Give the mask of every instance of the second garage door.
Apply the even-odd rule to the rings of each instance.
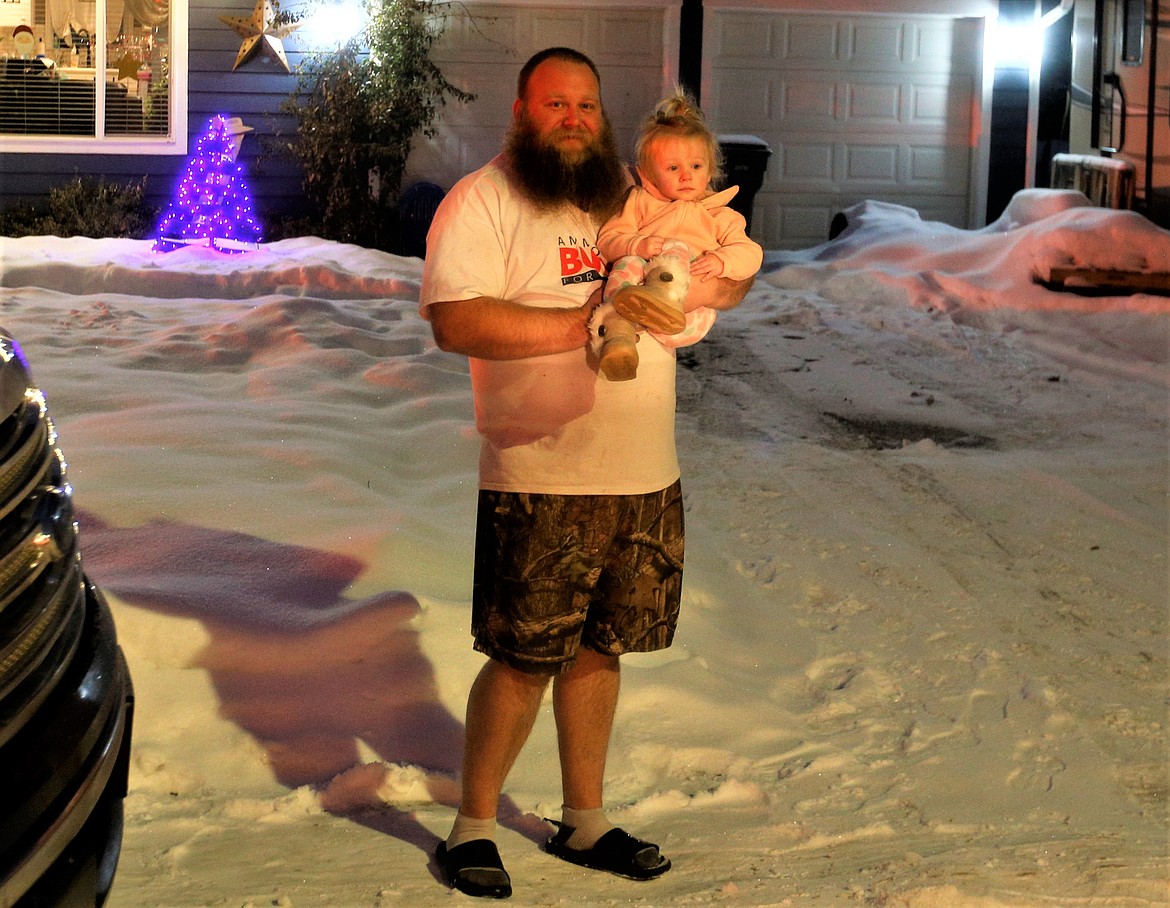
[[[791,15],[713,9],[705,26],[703,104],[721,133],[756,135],[765,140],[772,149],[763,186],[755,197],[751,234],[767,248],[803,248],[826,241],[833,216],[847,206],[866,199],[880,199],[916,208],[924,218],[967,228],[981,225],[973,194],[982,79],[982,19],[953,19],[944,17]]]

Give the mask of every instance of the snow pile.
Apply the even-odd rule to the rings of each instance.
[[[1004,220],[982,231],[959,231],[875,201],[856,208],[838,240],[800,253],[774,252],[746,302],[680,358],[679,427],[689,539],[683,622],[671,651],[628,660],[608,776],[613,817],[663,846],[676,867],[655,883],[637,884],[564,865],[538,850],[560,798],[551,716],[543,715],[508,784],[500,840],[520,905],[895,905],[931,908],[1167,905],[1166,742],[1168,298],[1147,293],[1105,297],[1053,291],[1036,282],[1058,264],[1166,271],[1170,236],[1131,215],[1088,208],[1066,195],[1021,195]],[[109,595],[138,694],[126,844],[111,905],[448,905],[430,853],[453,816],[466,692],[480,664],[467,635],[476,451],[465,360],[439,352],[416,311],[421,262],[306,237],[231,257],[195,247],[159,256],[135,241],[33,238],[0,241],[0,321],[20,339],[48,396],[76,487],[86,568]]]
[[[770,253],[765,262],[766,280],[781,289],[810,289],[837,303],[865,308],[874,300],[886,305],[901,304],[944,315],[953,322],[1006,335],[1017,331],[1029,336],[1038,347],[1071,363],[1103,369],[1121,369],[1157,381],[1166,379],[1168,339],[1164,329],[1147,332],[1148,316],[1158,316],[1170,308],[1170,298],[1149,293],[1107,297],[1073,292],[1054,292],[1046,286],[1057,267],[1160,274],[1170,273],[1170,236],[1137,213],[1088,207],[1088,200],[1080,192],[1031,190],[1019,193],[999,220],[980,231],[965,231],[943,223],[923,221],[914,210],[890,203],[867,201],[845,212],[849,227],[834,240],[808,250]]]

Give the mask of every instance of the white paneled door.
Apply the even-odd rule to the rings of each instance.
[[[804,248],[826,241],[834,214],[857,202],[872,198],[913,207],[925,218],[967,228],[979,226],[981,215],[973,204],[982,89],[982,19],[865,15],[788,15],[771,11],[709,10],[704,27],[703,105],[721,133],[759,136],[772,148],[765,179],[753,205],[752,234],[766,248]]]

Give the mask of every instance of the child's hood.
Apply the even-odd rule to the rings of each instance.
[[[708,209],[717,208],[726,206],[739,191],[739,187],[734,185],[717,192],[708,191],[708,194],[699,199],[691,200],[696,204]],[[650,180],[643,180],[640,185],[650,196],[661,202],[669,204],[676,200],[667,199],[655,185]]]

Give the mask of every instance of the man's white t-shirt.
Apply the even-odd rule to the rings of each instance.
[[[675,446],[675,355],[644,333],[638,345],[640,363],[634,381],[608,382],[589,361],[587,350],[509,361],[469,360],[478,432],[481,436],[480,485],[483,489],[562,494],[642,494],[667,487],[680,476]],[[539,213],[513,192],[497,159],[459,181],[442,201],[429,232],[420,301],[420,314],[436,303],[490,297],[536,307],[580,307],[600,284],[606,268],[595,247],[597,229],[587,215],[571,205],[552,213]]]

